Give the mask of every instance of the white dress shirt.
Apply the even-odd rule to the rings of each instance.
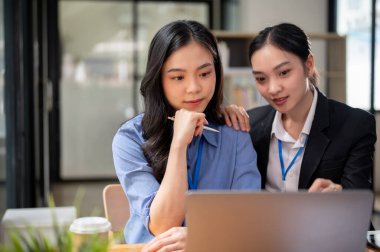
[[[282,180],[282,174],[279,156],[278,143],[279,138],[282,142],[282,153],[285,171],[300,148],[305,146],[311,128],[315,113],[318,93],[314,89],[313,96],[313,101],[306,120],[298,139],[295,139],[284,129],[282,121],[282,113],[276,112],[272,126],[267,173],[267,178],[265,186],[265,190],[273,192],[278,191],[298,191],[298,187],[300,170],[305,149],[301,152],[290,169],[286,176],[285,181]]]

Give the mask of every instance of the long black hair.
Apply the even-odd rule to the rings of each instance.
[[[311,44],[309,38],[301,28],[293,24],[289,23],[282,23],[277,25],[268,27],[259,32],[259,33],[251,42],[249,48],[249,62],[251,62],[251,58],[253,54],[267,44],[270,44],[275,46],[282,50],[286,51],[295,55],[300,58],[300,59],[304,64],[311,53]],[[316,68],[314,67],[312,76],[309,76],[309,82],[315,86],[318,84],[318,73]]]
[[[195,21],[183,20],[178,20],[170,23],[161,28],[154,37],[150,45],[147,62],[146,72],[141,84],[140,91],[144,99],[145,110],[142,122],[143,132],[146,142],[142,147],[144,154],[153,170],[156,179],[161,182],[165,173],[170,147],[173,135],[173,123],[167,120],[167,117],[175,115],[175,110],[169,103],[164,95],[161,76],[162,68],[165,62],[172,53],[194,41],[205,47],[212,54],[216,76],[215,90],[213,96],[204,112],[208,121],[220,124],[224,123],[220,109],[223,97],[222,88],[222,69],[221,62],[216,40],[210,31],[203,25]]]

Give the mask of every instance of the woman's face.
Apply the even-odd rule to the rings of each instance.
[[[306,64],[302,63],[299,57],[293,54],[280,49],[270,44],[267,44],[252,55],[251,60],[251,64],[255,80],[257,89],[270,105],[278,111],[285,114],[299,111],[305,105],[307,92],[310,90],[306,69],[312,69],[313,65],[313,60],[312,56],[309,57]]]
[[[215,69],[212,55],[205,47],[194,41],[185,46],[180,48],[169,56],[163,66],[161,75],[164,94],[170,104],[175,110],[184,109],[191,111],[204,112],[214,93],[216,81]]]

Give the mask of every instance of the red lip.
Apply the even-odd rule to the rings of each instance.
[[[183,102],[186,109],[187,107],[190,110],[196,110],[202,103],[204,99],[197,99],[193,100],[187,100]]]
[[[204,99],[198,99],[194,100],[184,101],[184,103],[191,104],[198,104]]]
[[[272,99],[272,101],[276,104],[274,105],[280,106],[284,104],[284,102],[285,104],[288,98],[288,96],[284,97]]]

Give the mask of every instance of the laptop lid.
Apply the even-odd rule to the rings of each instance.
[[[188,227],[187,252],[217,251],[222,252],[266,251],[299,252],[341,251],[350,252],[364,251],[366,244],[366,233],[369,227],[373,203],[373,192],[365,190],[360,191],[349,191],[326,193],[310,193],[304,192],[282,193],[256,192],[217,192],[197,191],[189,193],[187,197],[187,205],[186,222]]]

